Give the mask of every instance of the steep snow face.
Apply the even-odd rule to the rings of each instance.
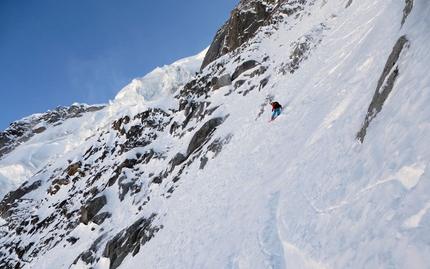
[[[145,92],[131,87],[102,110],[92,116],[73,123],[86,131],[85,137],[78,131],[69,150],[32,175],[27,183],[8,195],[0,204],[4,224],[0,228],[0,265],[7,268],[135,268],[136,264],[144,268],[427,268],[430,263],[430,179],[430,123],[430,79],[428,75],[430,34],[429,3],[424,0],[410,1],[304,1],[277,1],[275,10],[268,21],[251,39],[232,52],[217,59],[173,94],[148,101],[144,96]],[[366,128],[365,140],[356,139],[373,100],[388,88],[389,92],[378,105],[382,107]],[[268,123],[271,113],[269,103],[275,99],[284,107],[281,115],[272,123]],[[56,140],[45,136],[48,145]],[[396,49],[399,39],[403,45]],[[139,98],[125,98],[129,94]]]
[[[133,264],[166,268],[428,268],[430,214],[429,177],[430,150],[428,145],[430,132],[429,119],[430,81],[426,70],[430,59],[424,48],[430,42],[428,13],[430,9],[427,1],[414,1],[414,8],[401,28],[404,3],[396,1],[349,1],[346,9],[346,1],[313,1],[313,7],[294,1],[287,1],[293,4],[281,6],[286,11],[296,10],[295,18],[284,16],[283,22],[275,26],[263,28],[257,37],[235,52],[209,65],[218,77],[233,73],[244,61],[253,60],[262,63],[242,73],[232,84],[212,93],[210,101],[222,103],[221,109],[231,115],[215,134],[221,136],[231,133],[233,137],[216,159],[211,159],[203,171],[193,167],[161,211],[167,213],[163,230],[134,257],[128,256],[122,268],[132,268]],[[398,39],[405,34],[409,42],[396,63],[398,75],[391,93],[381,111],[371,124],[363,145],[356,138],[388,58]],[[274,123],[266,124],[270,114],[267,102],[275,99],[284,105],[283,113]]]

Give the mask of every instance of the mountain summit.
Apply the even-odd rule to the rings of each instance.
[[[197,55],[157,69],[123,88],[110,104],[91,106],[78,104],[31,116],[14,123],[0,135],[0,180],[4,192],[0,207],[0,267],[8,268],[236,268],[427,268],[430,263],[430,165],[430,79],[428,75],[430,34],[430,4],[425,0],[388,1],[278,0],[242,0],[231,13],[231,17],[218,31],[208,49]],[[277,120],[269,124],[272,100],[279,102],[284,108]]]

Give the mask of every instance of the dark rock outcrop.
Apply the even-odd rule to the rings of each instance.
[[[72,164],[67,168],[67,173],[69,176],[73,176],[74,175],[78,172],[78,170],[82,165],[81,161],[76,163]]]
[[[209,151],[214,153],[214,155],[212,158],[212,159],[218,156],[219,153],[221,152],[224,145],[228,144],[233,136],[234,135],[230,134],[223,139],[219,138],[214,140],[207,148],[208,153]],[[200,169],[204,169],[209,159],[205,154],[204,156],[200,158]]]
[[[196,132],[195,133],[191,140],[187,150],[187,155],[189,156],[190,155],[206,141],[207,141],[207,137],[212,133],[214,129],[222,123],[223,123],[224,119],[225,118],[217,117],[219,118],[214,118],[208,121]]]
[[[166,177],[168,173],[172,172],[175,167],[185,162],[190,156],[192,154],[205,143],[209,141],[209,137],[216,127],[223,123],[226,118],[218,117],[210,120],[205,123],[199,130],[195,132],[188,146],[186,154],[178,153],[176,155],[170,162],[170,167],[169,171],[164,173],[164,177]],[[155,183],[161,183],[162,178],[159,177],[158,179],[160,182]]]
[[[413,0],[405,0],[405,7],[403,11],[403,18],[401,23],[402,27],[405,22],[408,16],[412,10],[413,6]]]
[[[20,187],[17,190],[9,192],[0,203],[0,215],[2,218],[6,218],[10,216],[10,211],[9,211],[13,206],[15,201],[19,200],[21,198],[28,193],[35,190],[41,186],[41,181],[36,181],[31,184],[31,185],[27,186],[27,183],[25,183]]]
[[[88,250],[81,253],[78,257],[74,262],[73,264],[76,264],[80,258],[85,264],[93,264],[96,260],[96,253],[100,248],[102,244],[103,241],[107,235],[108,234],[103,234],[96,239]],[[75,241],[75,242],[79,239],[73,238],[67,240],[70,241]]]
[[[236,49],[253,37],[254,37],[258,29],[265,24],[266,21],[274,9],[277,1],[273,0],[269,0],[257,1],[253,0],[251,1],[242,1],[231,13],[230,19],[228,20],[216,34],[212,43],[202,63],[201,70],[205,68],[208,64],[222,56]]]
[[[229,74],[225,74],[218,78],[216,77],[215,76],[212,80],[213,89],[216,90],[222,87],[231,85],[231,78]]]
[[[290,44],[291,49],[291,53],[289,58],[289,62],[288,62],[280,69],[283,74],[291,73],[292,74],[299,69],[302,63],[308,59],[312,52],[316,50],[318,45],[321,43],[324,36],[324,31],[328,29],[326,24],[322,23],[312,29],[306,34],[298,38],[298,40]]]
[[[259,63],[253,60],[250,60],[243,63],[235,69],[234,74],[233,72],[231,80],[233,81],[237,78],[244,72],[253,68]]]
[[[367,129],[370,123],[376,116],[381,110],[384,103],[393,89],[394,83],[399,73],[397,62],[399,58],[401,53],[408,41],[407,36],[401,36],[397,41],[393,48],[392,52],[389,57],[385,65],[384,69],[380,78],[377,85],[373,98],[368,108],[366,116],[361,130],[357,133],[357,137],[363,144],[364,138],[366,135]]]
[[[88,224],[97,214],[107,203],[107,199],[105,195],[96,198],[88,202],[89,203],[85,206],[81,207],[81,222],[85,224]]]
[[[154,214],[147,218],[141,218],[134,223],[129,227],[122,231],[108,242],[103,252],[103,256],[104,256],[110,259],[110,269],[114,269],[120,266],[125,257],[131,253],[134,256],[139,252],[140,248],[154,237],[155,233],[159,231],[162,227],[152,227],[151,225],[156,215]]]

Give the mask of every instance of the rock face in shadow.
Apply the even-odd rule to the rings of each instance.
[[[215,129],[218,126],[224,122],[225,118],[218,117],[209,120],[197,131],[196,131],[191,140],[188,146],[187,151],[185,155],[181,153],[177,153],[175,157],[171,160],[170,165],[170,172],[177,166],[185,162],[190,156],[192,154],[198,149],[206,142],[208,142],[211,134]]]
[[[94,219],[94,218],[101,209],[103,206],[107,204],[107,199],[105,195],[102,196],[98,197],[88,202],[89,203],[85,206],[81,207],[81,222],[85,224],[87,224]]]
[[[212,131],[224,121],[224,118],[217,117],[219,118],[214,118],[208,121],[196,132],[191,140],[187,150],[187,155],[189,156],[190,155],[206,141],[207,141],[207,137],[211,134]]]
[[[366,135],[367,129],[370,123],[382,109],[384,103],[388,97],[392,90],[397,77],[398,77],[399,71],[397,62],[400,56],[400,55],[408,41],[407,36],[401,36],[397,41],[385,65],[384,69],[380,78],[377,85],[373,98],[369,106],[363,125],[361,129],[357,134],[357,137],[363,144],[364,138]]]
[[[277,1],[271,0],[258,1],[252,0],[254,1],[242,1],[231,13],[230,19],[218,30],[201,66],[201,70],[213,61],[226,54],[234,50],[252,38],[260,27],[264,25],[272,12]]]
[[[107,243],[103,253],[104,256],[110,258],[110,269],[114,269],[120,266],[125,257],[131,252],[134,257],[139,251],[141,246],[153,238],[155,233],[159,231],[163,227],[151,227],[152,222],[157,215],[154,214],[148,218],[141,218],[134,223],[129,227],[118,234]]]
[[[244,72],[253,68],[259,63],[253,60],[250,60],[243,63],[239,66],[236,69],[232,75],[232,76],[231,80],[233,81],[237,78]]]
[[[28,185],[24,184],[16,190],[14,191],[9,192],[0,203],[0,217],[5,218],[9,217],[11,213],[10,210],[13,207],[14,203],[28,193],[35,190],[41,186],[41,181],[36,181],[31,184],[32,185],[26,186]]]
[[[231,85],[231,78],[229,74],[225,74],[220,77],[213,77],[211,83],[213,85],[213,89],[216,90],[217,90],[222,87]]]

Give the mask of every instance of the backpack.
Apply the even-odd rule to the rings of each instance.
[[[277,102],[273,102],[271,103],[273,108],[276,109],[277,108],[281,108],[282,106]]]

